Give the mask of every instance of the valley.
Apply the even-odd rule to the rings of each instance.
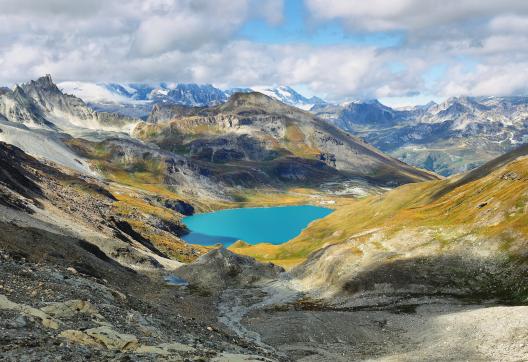
[[[521,145],[486,162],[479,158],[472,170],[445,178],[431,171],[401,162],[314,112],[294,107],[262,93],[246,90],[218,100],[201,93],[210,104],[155,104],[146,117],[97,111],[81,99],[65,93],[47,76],[0,92],[0,271],[4,277],[0,285],[0,352],[8,360],[47,360],[59,355],[72,360],[210,360],[217,361],[454,360],[521,360],[526,354],[527,320],[528,147]],[[193,243],[185,218],[199,218],[213,212],[231,215],[228,219],[204,222],[201,227],[212,230],[208,243]],[[234,221],[237,228],[268,220],[269,230],[243,238],[214,229]],[[243,217],[252,210],[277,211],[272,206],[288,213]],[[218,235],[230,238],[228,249],[220,247]],[[304,219],[301,208],[319,212]],[[368,126],[363,124],[364,138],[370,138]]]

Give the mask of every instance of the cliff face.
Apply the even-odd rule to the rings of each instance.
[[[135,124],[137,120],[115,114],[96,112],[90,108],[80,99],[74,96],[62,93],[54,83],[49,75],[17,86],[13,90],[5,89],[0,94],[0,112],[7,121],[25,125],[31,128],[40,128],[52,130],[69,130],[77,128],[119,130],[125,129]]]

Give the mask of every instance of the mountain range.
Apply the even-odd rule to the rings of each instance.
[[[409,164],[446,176],[470,170],[506,152],[527,141],[528,97],[453,97],[439,104],[434,103],[401,109],[385,106],[377,100],[357,101],[335,104],[316,97],[307,98],[288,86],[220,89],[211,85],[162,83],[149,85],[135,84],[65,82],[58,84],[60,88],[85,100],[89,106],[96,110],[117,113],[138,118],[147,119],[154,106],[172,104],[195,107],[214,106],[224,103],[236,92],[259,92],[286,104],[311,112],[317,116],[362,139],[383,151]]]
[[[269,96],[282,102],[308,111],[315,105],[327,104],[323,100],[317,97],[307,98],[288,86],[271,87],[233,88],[222,90],[209,84],[162,83],[152,84],[128,83],[99,83],[77,82],[70,81],[59,83],[59,87],[65,93],[74,95],[82,99],[96,110],[114,112],[145,119],[154,104],[176,104],[188,106],[213,106],[226,102],[233,93],[243,93],[256,91]]]
[[[313,114],[282,103],[261,93],[235,93],[226,101],[215,106],[190,107],[161,102],[154,105],[146,121],[112,113],[96,111],[77,97],[63,93],[53,82],[49,75],[5,91],[0,97],[0,114],[3,118],[0,139],[15,144],[27,152],[85,172],[89,169],[88,164],[94,156],[93,148],[126,148],[124,156],[129,164],[162,162],[165,174],[170,168],[168,163],[181,163],[190,179],[206,175],[206,179],[232,186],[254,186],[309,183],[317,185],[342,179],[362,179],[373,185],[392,185],[435,177],[384,155],[366,143],[317,118]],[[188,99],[212,100],[212,96],[194,92],[192,97],[177,86],[167,96],[184,96]],[[72,148],[72,143],[84,143],[82,151]],[[120,157],[114,153],[112,159]],[[193,91],[199,88],[187,87]]]
[[[366,102],[354,102],[339,106],[331,105],[317,107],[311,110],[318,116],[361,138],[385,152],[405,162],[446,176],[470,170],[528,141],[528,97],[453,97],[439,104],[432,103],[403,110],[390,108],[375,100]]]

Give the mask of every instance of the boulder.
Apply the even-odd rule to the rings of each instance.
[[[190,283],[191,285],[207,291],[219,291],[231,287],[239,287],[250,286],[264,281],[278,278],[280,274],[284,272],[284,269],[271,263],[261,263],[250,257],[236,254],[224,248],[220,248],[213,250],[197,259],[195,262],[183,266],[176,270],[176,274]]]

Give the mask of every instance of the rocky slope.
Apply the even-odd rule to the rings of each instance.
[[[142,195],[128,194],[124,200],[118,191],[96,179],[80,175],[51,164],[45,165],[14,147],[0,142],[0,271],[3,277],[0,283],[0,353],[5,360],[67,358],[75,361],[124,359],[139,360],[174,360],[186,358],[206,360],[251,359],[250,355],[259,354],[259,360],[266,360],[266,356],[273,357],[273,353],[263,351],[250,341],[242,340],[217,322],[213,299],[207,295],[167,284],[164,277],[182,264],[173,259],[190,260],[184,256],[201,254],[205,250],[182,243],[176,236],[184,229],[179,221],[181,214],[168,208],[177,203],[163,205]],[[154,234],[165,235],[166,243],[161,244]],[[151,235],[136,225],[151,229]]]
[[[495,275],[500,281],[507,272],[513,284],[504,288],[513,288],[508,292],[512,298],[523,269],[519,265],[516,274],[507,268],[513,258],[521,260],[527,237],[526,233],[528,185],[526,179],[528,147],[523,146],[484,165],[464,175],[455,176],[448,179],[405,185],[384,194],[345,203],[324,219],[315,221],[297,237],[282,245],[234,245],[231,250],[258,258],[262,261],[273,261],[285,265],[299,264],[309,256],[310,260],[303,268],[309,268],[307,285],[327,285],[339,288],[340,283],[346,283],[347,274],[392,262],[395,268],[401,268],[402,280],[419,278],[419,276],[405,274],[416,264],[431,263],[430,274],[434,273],[437,266],[443,274],[446,264],[453,264],[453,275],[465,271],[474,276],[489,266],[489,274],[481,274],[482,280]],[[379,270],[379,280],[386,279],[385,271]],[[479,268],[464,267],[468,261]],[[431,279],[446,282],[446,276]],[[374,285],[374,278],[366,272],[365,277],[371,278]],[[494,269],[503,271],[494,273]]]
[[[289,278],[276,281],[257,291],[247,291],[241,288],[225,292],[221,307],[222,317],[242,335],[254,338],[258,343],[270,346],[296,360],[308,361],[331,360],[420,361],[424,360],[447,361],[471,360],[494,361],[515,361],[527,359],[528,328],[524,324],[528,315],[528,302],[526,248],[528,240],[528,146],[523,146],[464,175],[442,180],[406,185],[379,196],[372,196],[341,207],[325,218],[314,222],[297,238],[279,247],[258,249],[260,260],[295,258],[304,255],[316,244],[319,248],[289,274]],[[252,247],[235,248],[237,252],[252,255]]]
[[[454,97],[440,104],[432,103],[410,109],[400,110],[387,107],[377,101],[363,102],[355,102],[342,106],[321,106],[313,110],[316,114],[364,139],[380,149],[407,163],[428,169],[444,175],[448,175],[472,169],[514,148],[528,140],[527,126],[528,108],[528,99],[524,97]]]
[[[156,107],[148,119],[156,124],[139,124],[133,135],[144,141],[155,143],[165,150],[181,154],[208,169],[213,177],[229,184],[255,185],[280,183],[317,186],[325,182],[355,178],[365,179],[373,183],[391,185],[436,178],[433,174],[413,168],[384,155],[376,149],[304,111],[288,106],[260,93],[236,93],[225,103],[219,106],[206,108],[184,108],[180,106]]]
[[[314,222],[302,235],[290,244],[307,243],[311,234],[321,235],[320,244],[327,246],[311,256],[307,262],[296,271],[312,289],[317,284],[329,294],[370,296],[382,298],[395,297],[446,295],[478,299],[482,298],[509,301],[526,302],[528,297],[526,286],[526,244],[528,240],[528,166],[528,147],[524,146],[465,175],[445,180],[405,186],[381,196],[354,202],[323,220]]]

